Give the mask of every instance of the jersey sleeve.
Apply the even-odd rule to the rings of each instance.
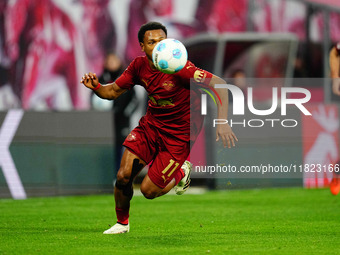
[[[129,90],[136,84],[135,80],[136,74],[137,67],[136,69],[137,64],[137,60],[135,58],[130,64],[122,74],[119,78],[117,78],[115,82],[120,88],[125,89],[129,89]]]
[[[187,61],[187,63],[185,66],[179,73],[181,73],[182,79],[189,83],[193,81],[195,85],[203,86],[205,87],[209,85],[210,81],[213,76],[213,74],[209,72],[199,68],[194,65],[191,61]]]

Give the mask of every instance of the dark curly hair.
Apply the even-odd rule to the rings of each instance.
[[[155,30],[162,29],[165,33],[167,36],[167,30],[165,26],[158,22],[157,22],[152,21],[142,25],[139,30],[138,34],[138,38],[139,42],[143,43],[144,39],[145,32],[149,30]]]

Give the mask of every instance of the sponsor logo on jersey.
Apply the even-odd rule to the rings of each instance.
[[[162,99],[158,96],[160,95],[154,94],[156,95],[150,95],[148,96],[152,104],[155,105],[162,107],[175,106],[175,103],[174,105],[173,100],[172,98],[166,99]]]
[[[170,91],[175,87],[174,83],[171,81],[166,81],[161,85],[163,86],[165,90]]]

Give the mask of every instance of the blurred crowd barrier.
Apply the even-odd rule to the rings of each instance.
[[[306,116],[297,108],[290,105],[287,109],[288,116],[282,116],[279,110],[269,116],[256,116],[247,110],[243,116],[234,116],[230,108],[229,121],[240,142],[232,149],[223,148],[221,142],[216,142],[215,128],[207,126],[212,115],[207,116],[205,127],[192,150],[190,160],[194,165],[192,185],[202,185],[222,189],[253,187],[303,186],[307,188],[327,187],[332,177],[332,170],[329,166],[339,163],[339,106],[310,103],[306,108],[313,114]],[[111,112],[83,111],[55,112],[39,112],[15,110],[0,113],[0,197],[11,197],[19,199],[36,196],[112,193],[115,167],[113,127]],[[290,168],[290,171],[266,173],[234,172],[197,172],[197,167],[217,165],[221,167],[230,165],[240,170],[241,166],[249,167],[258,166],[272,166]],[[256,105],[262,109],[267,109],[269,105]]]
[[[15,110],[0,113],[0,151],[0,197],[7,197],[22,198],[36,196],[79,194],[108,193],[113,191],[114,169],[114,146],[112,114],[108,112],[83,111],[53,112],[39,112]]]

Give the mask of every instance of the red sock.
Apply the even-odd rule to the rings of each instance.
[[[128,221],[129,219],[129,208],[119,208],[117,207],[115,208],[117,217],[117,222],[122,224],[126,225],[130,222]]]
[[[174,177],[175,179],[175,187],[185,175],[182,169],[181,169],[178,171],[177,172]]]

